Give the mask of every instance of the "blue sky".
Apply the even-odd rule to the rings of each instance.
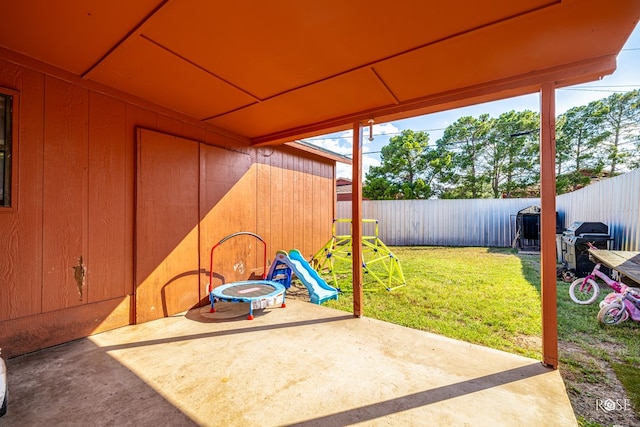
[[[478,116],[486,112],[495,118],[504,112],[514,110],[519,111],[527,109],[539,112],[539,94],[532,94],[524,96],[447,111],[413,118],[374,125],[373,129],[374,141],[368,141],[369,128],[364,128],[363,161],[363,175],[371,165],[380,165],[379,154],[380,149],[389,142],[389,138],[406,129],[428,132],[431,143],[440,138],[445,128],[463,116]],[[617,69],[613,74],[595,82],[556,90],[556,114],[561,114],[572,107],[586,104],[592,101],[606,97],[615,92],[624,92],[640,88],[640,24],[630,36],[617,59]],[[350,156],[352,152],[351,130],[343,132],[305,139],[309,143],[326,148],[337,153]],[[337,170],[337,177],[351,178],[351,166],[338,163]]]

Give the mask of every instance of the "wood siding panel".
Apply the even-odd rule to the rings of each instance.
[[[89,180],[88,229],[87,290],[89,303],[127,295],[127,273],[130,269],[131,259],[126,257],[128,251],[124,250],[132,239],[132,235],[127,228],[127,209],[130,204],[125,189],[133,183],[128,181],[127,169],[132,169],[128,162],[132,156],[127,153],[134,148],[126,145],[126,107],[124,103],[98,94],[90,94],[89,141]]]
[[[182,131],[182,137],[186,139],[203,142],[205,139],[205,130],[199,127],[194,126],[183,122]]]
[[[271,262],[276,250],[298,248],[307,256],[318,248],[310,244],[319,234],[323,245],[330,235],[330,222],[319,226],[313,219],[333,203],[322,199],[333,183],[318,177],[333,169],[333,162],[289,147],[247,147],[228,137],[163,114],[0,60],[0,85],[18,91],[19,102],[14,151],[15,206],[0,210],[0,251],[6,255],[0,261],[0,339],[10,357],[135,322],[147,321],[196,306],[207,298],[203,288],[208,280],[210,247],[228,234],[240,231],[255,232],[267,241],[267,258]],[[215,272],[226,282],[254,277],[262,273],[262,245],[252,237],[243,237],[224,245],[216,255]],[[153,164],[146,186],[151,192],[139,191],[137,201],[138,163]],[[74,273],[81,255],[86,274],[80,290]],[[146,150],[137,150],[137,131],[151,137]],[[183,139],[181,135],[204,142]]]
[[[124,190],[125,196],[129,204],[126,208],[126,217],[125,232],[131,237],[127,242],[123,250],[125,258],[131,261],[125,272],[126,295],[134,295],[135,291],[135,272],[134,268],[135,260],[134,246],[135,236],[135,209],[136,205],[135,196],[136,181],[137,139],[137,130],[141,128],[153,129],[157,121],[157,114],[151,111],[130,104],[126,104],[125,133],[126,159],[126,163],[128,166],[126,170],[126,179],[127,184]],[[135,313],[132,313],[132,323],[135,322]],[[135,309],[135,303],[133,305]]]
[[[43,264],[44,274],[42,298],[43,311],[51,311],[84,304],[87,302],[86,288],[81,276],[77,282],[74,276],[74,267],[79,268],[80,258],[86,263],[87,257],[87,217],[86,213],[88,188],[87,164],[88,146],[87,126],[88,110],[88,91],[50,77],[45,77],[44,145],[43,244]]]
[[[319,174],[319,166],[316,161],[312,166],[312,193],[314,196],[309,210],[309,214],[312,219],[312,223],[314,224],[319,220],[321,213],[317,209],[317,201],[320,194],[321,187],[322,183],[321,178],[318,174]],[[325,242],[321,242],[321,240],[314,229],[312,227],[312,236],[311,245],[320,248]]]
[[[0,250],[4,255],[0,260],[0,291],[3,296],[0,300],[0,321],[35,314],[41,312],[42,272],[42,210],[43,124],[43,107],[44,77],[40,74],[0,60],[0,86],[18,90],[19,105],[14,104],[14,121],[16,125],[14,135],[13,159],[14,163],[13,176],[16,191],[13,195],[14,208],[0,208]]]
[[[319,224],[317,225],[318,229],[318,235],[322,236],[326,229],[331,226],[333,220],[336,196],[334,168],[333,165],[323,164],[323,192],[321,198],[324,204],[321,210],[323,215]],[[322,245],[328,240],[328,236],[325,234],[320,243]]]
[[[257,160],[255,164],[256,170],[256,192],[255,203],[259,208],[256,217],[256,230],[259,230],[259,234],[271,245],[272,240],[271,223],[272,212],[269,201],[271,194],[270,176],[271,172],[270,161],[270,154],[274,149],[270,147],[257,149]],[[271,262],[273,260],[274,250],[273,246],[269,246],[270,252],[268,255]],[[262,151],[270,148],[270,152]]]
[[[305,224],[306,220],[304,201],[304,174],[303,170],[304,166],[304,159],[295,156],[291,156],[295,162],[294,177],[294,185],[291,192],[292,208],[292,215],[295,219],[294,226],[294,231],[290,237],[292,240],[289,248],[295,248],[297,249],[305,246],[304,237]]]
[[[271,211],[271,250],[287,250],[284,245],[283,235],[284,231],[284,225],[283,200],[284,196],[283,191],[283,160],[284,154],[279,150],[275,150],[271,157],[270,186],[270,198],[267,202],[267,205]],[[291,220],[287,219],[287,223]]]
[[[304,228],[302,245],[305,251],[301,253],[306,257],[311,251],[314,255],[321,246],[315,247],[313,237],[314,233],[313,226],[313,210],[317,207],[314,206],[313,179],[312,170],[313,172],[313,161],[305,158],[303,172],[304,176],[302,185],[303,189],[303,195],[301,203],[303,207],[303,220]]]
[[[159,132],[174,136],[183,136],[183,122],[175,118],[167,116],[162,114],[157,114],[157,123],[155,129]]]
[[[140,323],[176,313],[191,308],[199,302],[198,279],[199,266],[198,251],[198,192],[199,170],[199,143],[142,129],[138,134],[136,233],[136,322]]]
[[[44,313],[3,322],[0,322],[0,342],[3,343],[2,352],[3,357],[9,358],[91,335],[129,324],[131,297],[127,297],[110,300],[92,304],[87,304],[71,308]]]
[[[258,194],[263,195],[268,201],[269,213],[271,220],[267,221],[261,208],[258,219],[259,229],[264,230],[264,235],[268,237],[270,251],[299,249],[305,257],[310,258],[331,236],[331,227],[333,219],[335,202],[334,185],[334,163],[321,161],[297,154],[287,147],[277,147],[267,156],[261,156],[259,151],[257,159],[260,164],[258,184]]]
[[[298,227],[299,217],[295,209],[296,205],[295,202],[296,192],[295,192],[298,173],[295,169],[296,165],[295,159],[289,153],[285,153],[283,157],[282,184],[282,188],[280,192],[282,196],[282,206],[280,211],[274,212],[276,215],[280,215],[283,221],[283,229],[281,242],[281,246],[272,248],[275,250],[290,250],[295,248],[295,236],[300,231]]]
[[[200,211],[200,242],[201,264],[205,274],[201,275],[201,291],[209,282],[209,273],[211,269],[210,257],[213,246],[228,235],[239,232],[261,233],[256,228],[256,214],[263,211],[254,203],[258,197],[256,193],[256,176],[258,168],[252,165],[252,158],[247,154],[201,144]],[[252,272],[262,272],[262,259],[263,247],[255,237],[247,236],[238,236],[227,241],[214,251],[214,286],[235,281],[248,279]],[[206,299],[207,294],[203,291],[202,298]]]

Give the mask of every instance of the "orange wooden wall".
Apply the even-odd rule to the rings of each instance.
[[[276,250],[297,248],[310,256],[330,238],[335,202],[334,161],[286,147],[243,147],[232,139],[193,123],[120,99],[50,75],[0,60],[0,86],[18,91],[17,114],[18,135],[14,144],[14,207],[0,210],[0,345],[6,358],[124,325],[158,317],[157,313],[136,313],[135,295],[164,314],[203,301],[211,246],[230,233],[244,230],[259,234],[267,241],[270,260]],[[257,270],[263,260],[255,244],[242,239],[217,254],[216,271],[227,282]],[[169,276],[190,276],[193,289],[186,292],[174,288],[163,296],[139,287],[152,272],[164,269],[160,283]],[[172,265],[169,255],[190,238],[186,265]],[[86,277],[79,288],[74,272],[81,256]],[[144,193],[135,198],[141,184],[140,165],[147,168],[149,182],[142,182]],[[159,201],[180,207],[183,211],[159,210],[153,204]],[[151,142],[147,147],[138,144],[141,132],[147,132]],[[173,172],[162,169],[168,154]],[[243,269],[234,268],[242,257]],[[136,214],[144,216],[144,224],[137,220]]]

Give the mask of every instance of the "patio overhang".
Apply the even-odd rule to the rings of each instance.
[[[1,54],[10,60],[25,63],[88,86],[166,108],[209,127],[235,136],[246,144],[275,144],[352,127],[352,123],[373,118],[378,123],[538,91],[542,83],[554,82],[555,87],[591,81],[615,71],[615,57],[639,20],[640,4],[635,0],[616,0],[615,5],[605,0],[508,0],[440,2],[408,1],[401,2],[328,0],[321,2],[278,1],[274,2],[253,2],[250,8],[241,2],[154,0],[95,2],[72,0],[56,4],[31,0],[6,3],[2,8],[6,21],[0,30]]]

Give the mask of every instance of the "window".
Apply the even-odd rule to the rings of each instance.
[[[11,186],[12,136],[12,96],[0,93],[0,207],[7,207],[11,206]]]

